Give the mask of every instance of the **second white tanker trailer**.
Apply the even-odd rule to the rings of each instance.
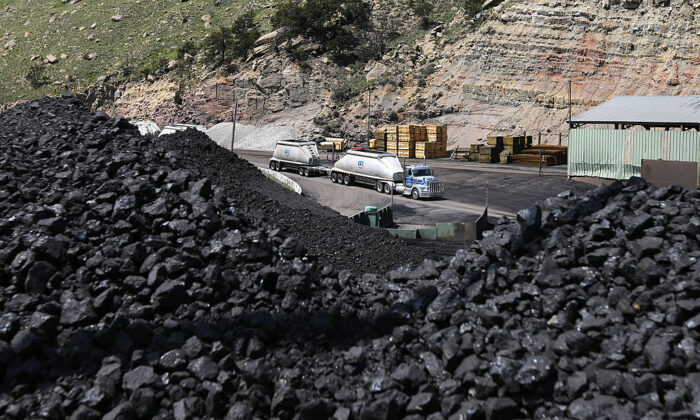
[[[322,175],[326,174],[327,168],[320,164],[320,156],[315,142],[309,141],[288,140],[277,142],[273,155],[269,162],[270,169],[278,171],[288,169],[296,170],[301,176]]]
[[[444,187],[437,177],[433,176],[432,169],[427,166],[408,166],[404,168],[395,154],[368,149],[362,150],[350,150],[342,158],[338,160],[330,171],[330,178],[332,182],[347,185],[358,183],[372,186],[379,192],[390,194],[394,192],[417,199],[422,198],[441,197],[444,191]]]

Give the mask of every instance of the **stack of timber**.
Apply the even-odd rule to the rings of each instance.
[[[416,142],[415,157],[418,158],[434,158],[438,157],[438,143],[434,142]]]
[[[503,136],[503,150],[510,152],[511,155],[520,153],[520,152],[528,147],[532,142],[532,136]]]
[[[493,163],[498,161],[500,152],[497,147],[486,145],[488,146],[481,146],[479,149],[479,163]]]
[[[512,155],[512,162],[516,164],[529,165],[535,166],[539,165],[541,158],[543,166],[552,166],[566,164],[567,162],[567,146],[541,145],[537,145],[521,151],[519,154]]]
[[[370,139],[369,144],[369,148],[373,149],[385,151],[387,150],[387,132],[378,131],[375,135],[375,139]]]
[[[447,131],[447,126],[443,125],[426,125],[427,141],[436,144],[435,148],[436,150],[436,157],[445,157],[447,154],[447,142],[448,138]]]
[[[469,161],[478,162],[479,162],[480,152],[480,148],[485,146],[478,144],[472,144],[470,147],[469,157]]]
[[[375,136],[375,141],[370,141],[370,147],[381,150],[385,150],[395,154],[399,157],[412,158],[432,158],[445,157],[447,154],[447,130],[446,126],[402,125],[390,125],[381,127],[379,131]]]

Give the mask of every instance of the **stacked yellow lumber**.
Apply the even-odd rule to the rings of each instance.
[[[470,150],[468,156],[468,161],[479,162],[480,150],[481,145],[477,144],[473,144],[470,146]]]
[[[378,148],[382,149],[382,140],[386,141],[386,151],[397,154],[397,156],[411,158],[415,157],[422,158],[430,158],[445,157],[447,154],[447,130],[446,126],[431,125],[391,125],[381,127],[379,131],[375,136],[377,141],[370,143],[370,147]]]
[[[535,145],[523,150],[518,154],[514,154],[512,157],[512,162],[518,164],[538,166],[541,160],[543,166],[551,166],[565,164],[567,161],[567,146],[545,145]]]
[[[388,126],[384,126],[380,128],[380,132],[382,132],[386,133],[386,140],[389,141],[397,141],[398,139],[398,126],[394,125],[390,125]]]
[[[386,150],[387,142],[387,133],[382,131],[379,131],[375,133],[375,137],[374,139],[370,139],[369,143],[369,147],[372,149],[382,150]]]
[[[487,145],[491,147],[494,147],[498,149],[502,149],[504,144],[504,137],[502,136],[487,136]]]
[[[517,164],[533,166],[538,166],[540,161],[540,154],[526,154],[521,154],[511,155],[511,159],[512,163]],[[553,166],[557,165],[557,161],[555,157],[551,155],[542,155],[542,166]]]
[[[479,162],[484,163],[493,163],[498,161],[500,152],[498,148],[493,146],[481,146],[479,149]]]
[[[568,150],[567,146],[545,145],[536,145],[524,150],[520,152],[522,155],[526,155],[539,156],[541,152],[542,156],[547,156],[547,161],[553,161],[552,165],[558,165],[565,164],[567,161],[568,155],[567,157]]]
[[[325,138],[325,142],[333,143],[334,145],[334,150],[337,151],[341,151],[345,149],[346,144],[346,140],[341,138]]]
[[[445,157],[447,154],[447,142],[448,138],[447,133],[447,126],[443,125],[428,125],[426,127],[427,141],[437,143],[436,153],[436,157]]]
[[[438,142],[420,142],[416,143],[415,156],[417,158],[422,158],[433,159],[437,157],[438,146]]]

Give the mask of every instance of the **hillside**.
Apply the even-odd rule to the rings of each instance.
[[[193,122],[208,124],[230,119],[235,96],[241,121],[258,126],[291,125],[300,138],[334,134],[364,139],[367,125],[367,87],[370,91],[372,128],[389,121],[447,123],[452,146],[466,145],[489,133],[543,133],[543,141],[556,142],[561,131],[566,142],[565,121],[568,115],[568,82],[572,81],[574,114],[616,95],[698,94],[700,90],[700,3],[694,0],[646,1],[519,1],[491,2],[475,19],[465,16],[461,1],[437,1],[426,27],[404,0],[375,0],[371,2],[371,23],[362,37],[382,40],[373,57],[346,62],[338,61],[314,40],[295,39],[297,55],[289,53],[280,37],[270,33],[257,43],[253,52],[231,74],[204,64],[199,53],[192,65],[173,72],[141,70],[140,75],[157,74],[147,81],[142,78],[126,84],[117,63],[125,54],[102,48],[94,61],[66,59],[49,68],[55,73],[74,65],[77,80],[93,81],[106,72],[110,75],[89,87],[86,98],[113,113],[156,120],[160,123]],[[202,40],[221,23],[242,12],[235,1],[214,6],[209,2],[161,3],[162,13],[134,2],[121,22],[111,22],[111,16],[127,8],[100,11],[103,41],[119,35],[155,55],[140,66],[159,60],[163,66],[172,58],[183,39]],[[80,24],[77,18],[91,13],[86,2],[68,6],[57,2],[51,13],[58,16],[76,9],[76,22],[63,24],[63,37]],[[49,93],[53,86],[32,91],[19,82],[11,89],[2,88],[0,102]],[[17,1],[10,14],[2,12],[3,21],[10,17],[15,38],[22,32],[16,25],[26,17],[30,3]],[[23,52],[25,41],[20,39],[14,49],[2,52],[15,60],[33,54],[60,53],[60,49],[34,46],[32,52]],[[263,32],[271,29],[269,18],[275,7],[249,3]],[[159,25],[159,15],[176,16],[180,13],[189,16],[182,26]],[[201,16],[210,14],[213,26],[207,29]],[[140,42],[146,26],[150,35]],[[133,23],[140,10],[144,17]],[[182,98],[182,104],[175,103],[176,94]],[[47,21],[51,12],[44,11]]]
[[[141,78],[151,73],[158,72],[176,57],[178,47],[188,40],[197,42],[204,38],[211,28],[228,22],[250,7],[261,11],[262,1],[244,1],[240,0],[175,2],[163,0],[129,0],[93,2],[74,0],[10,0],[0,3],[0,79],[4,82],[0,86],[0,103],[40,97],[68,90],[81,91],[104,75],[110,73],[119,73],[122,81]],[[43,67],[44,86],[33,88],[26,77],[32,64]]]

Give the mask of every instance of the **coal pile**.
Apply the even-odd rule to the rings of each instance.
[[[299,240],[309,255],[335,267],[349,270],[357,275],[369,272],[382,273],[406,264],[418,262],[432,254],[431,249],[415,248],[411,242],[391,237],[385,230],[367,228],[357,224],[331,209],[321,207],[314,201],[290,191],[262,176],[255,166],[227,150],[220,147],[205,134],[195,130],[189,130],[158,138],[159,142],[174,155],[180,158],[182,164],[199,176],[206,177],[222,188],[229,198],[244,207],[248,213],[254,214],[282,229],[286,234]]]
[[[126,121],[88,112],[71,97],[22,104],[0,116],[0,306],[0,416],[4,418],[99,419],[279,418],[284,419],[444,419],[572,418],[576,419],[691,418],[700,416],[700,236],[700,193],[679,188],[656,189],[637,179],[594,190],[581,197],[566,193],[521,212],[517,221],[501,220],[491,235],[444,261],[427,260],[415,269],[399,269],[383,274],[352,275],[306,257],[302,244],[246,208],[245,197],[231,199],[222,187],[186,168],[187,159],[139,135]]]

